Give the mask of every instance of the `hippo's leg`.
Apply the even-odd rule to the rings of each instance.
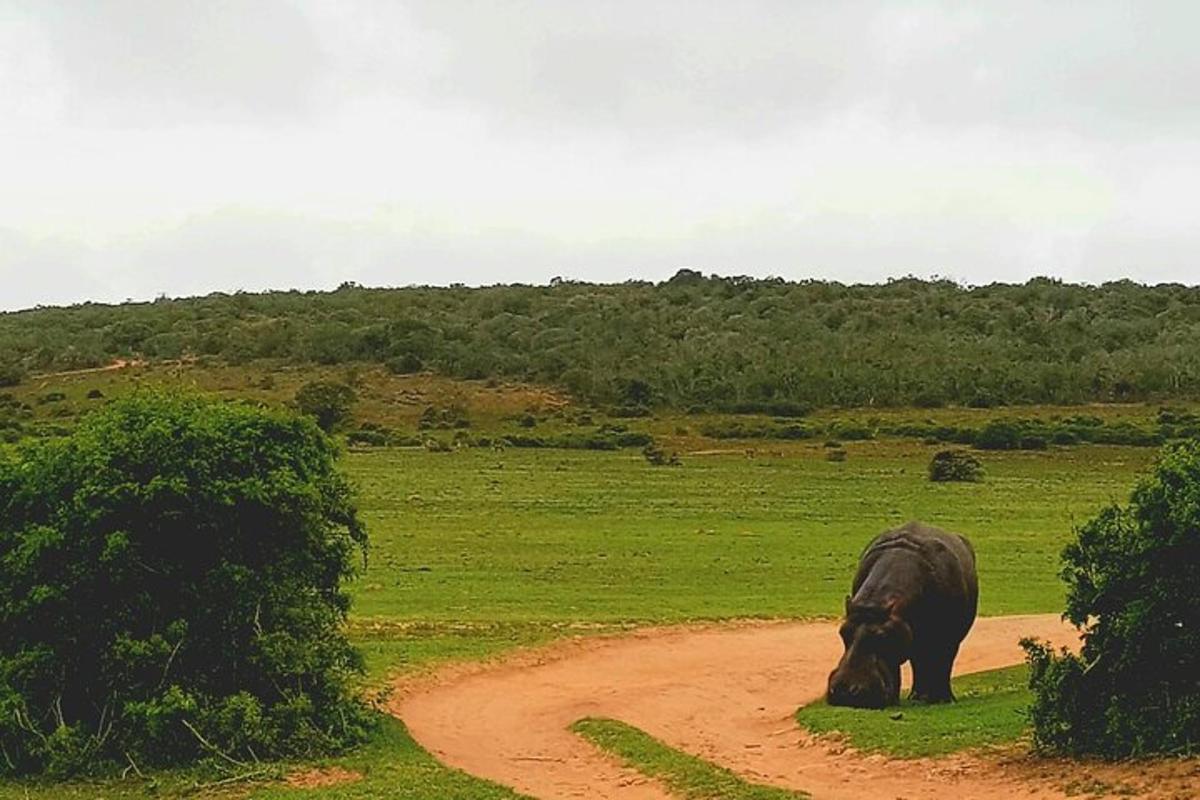
[[[957,642],[952,647],[942,648],[921,653],[914,653],[912,657],[913,673],[913,684],[911,699],[922,702],[933,703],[953,702],[954,698],[950,682],[951,669],[958,650]]]

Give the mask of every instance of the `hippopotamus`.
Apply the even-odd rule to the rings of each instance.
[[[906,661],[912,662],[913,682],[911,699],[932,703],[953,701],[949,675],[960,645],[977,617],[978,587],[974,549],[965,537],[914,521],[876,536],[863,551],[839,631],[846,650],[828,679],[827,698],[828,704],[878,709],[899,702],[900,666]]]

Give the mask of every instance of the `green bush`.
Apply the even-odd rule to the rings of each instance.
[[[1074,755],[1093,754],[1114,759],[1152,753],[1192,754],[1200,751],[1200,596],[1195,587],[1200,584],[1200,441],[1176,444],[1165,450],[1152,475],[1138,484],[1127,507],[1111,507],[1083,526],[1063,552],[1063,576],[1068,588],[1067,618],[1085,632],[1081,654],[1057,653],[1037,642],[1025,641],[1035,698],[1031,711],[1035,744],[1045,750]]]
[[[363,665],[340,631],[350,601],[339,585],[351,572],[353,557],[367,542],[346,482],[335,467],[335,446],[311,421],[282,412],[176,395],[138,393],[91,413],[68,437],[30,442],[0,464],[0,774],[90,772],[131,758],[143,766],[185,762],[220,751],[235,759],[312,755],[344,747],[363,738],[370,718],[348,683]]]
[[[1022,435],[1020,427],[1008,420],[995,420],[986,424],[976,435],[974,443],[975,448],[989,450],[1012,450],[1019,449]]]
[[[649,464],[653,466],[679,466],[681,463],[677,453],[673,451],[669,452],[654,443],[650,443],[645,446],[642,451],[644,457]]]
[[[0,387],[11,387],[19,385],[26,377],[25,371],[17,362],[0,362]]]
[[[314,381],[306,384],[299,389],[295,397],[295,404],[300,413],[313,417],[323,431],[330,432],[349,419],[352,406],[356,399],[356,395],[352,387],[342,383],[323,381]]]
[[[937,482],[977,482],[983,479],[983,468],[981,463],[976,457],[965,451],[959,450],[943,450],[935,454],[931,460],[928,471],[930,481]]]

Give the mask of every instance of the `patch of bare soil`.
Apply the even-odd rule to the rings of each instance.
[[[818,799],[901,798],[908,800],[967,800],[1003,797],[1044,800],[1072,797],[1121,797],[1133,793],[1158,800],[1200,796],[1200,763],[1193,760],[1110,765],[1043,760],[1008,751],[903,761],[859,754],[805,734],[792,720],[795,708],[822,695],[827,675],[842,650],[834,622],[759,623],[646,630],[623,636],[563,642],[473,669],[457,668],[400,686],[389,706],[422,745],[448,765],[507,785],[537,798],[612,798],[622,800],[667,800],[669,794],[658,784],[620,766],[568,730],[568,725],[586,716],[610,717],[632,724],[672,746],[727,767],[754,781],[806,791]],[[1022,661],[1018,640],[1027,634],[1068,646],[1077,643],[1075,632],[1054,614],[980,619],[965,643],[956,666],[959,672],[983,671]]]
[[[291,773],[285,778],[285,782],[289,787],[303,789],[313,789],[324,788],[356,782],[363,778],[362,773],[334,766],[332,767],[306,769]]]

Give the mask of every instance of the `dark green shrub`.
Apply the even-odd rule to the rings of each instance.
[[[870,427],[861,423],[850,421],[839,421],[834,423],[830,426],[829,431],[832,435],[839,439],[849,441],[860,441],[873,439],[876,436],[874,430]]]
[[[299,389],[295,397],[295,404],[300,413],[313,417],[323,431],[330,432],[349,419],[352,406],[356,398],[353,388],[342,383],[323,381],[314,381],[306,384]]]
[[[66,394],[60,391],[52,391],[38,397],[37,401],[39,405],[44,404],[49,404],[62,402],[66,400]]]
[[[1136,446],[1160,446],[1164,440],[1162,435],[1156,431],[1150,431],[1128,422],[1119,422],[1114,424],[1098,427],[1090,430],[1090,441],[1095,443]]]
[[[543,448],[548,446],[547,441],[540,437],[517,434],[510,434],[503,437],[503,442],[510,446],[520,448]]]
[[[66,439],[34,441],[0,464],[0,753],[0,773],[75,773],[131,758],[143,766],[183,762],[211,754],[203,741],[237,759],[314,755],[360,741],[370,718],[348,686],[362,662],[340,630],[350,601],[339,585],[352,571],[352,558],[367,542],[346,482],[335,467],[336,447],[310,420],[244,405],[170,395],[138,393],[91,413]]]
[[[648,407],[639,405],[623,405],[610,408],[607,413],[614,418],[639,418],[649,416],[651,412]]]
[[[826,451],[825,457],[827,461],[834,462],[843,462],[847,460],[847,451],[839,448],[837,449],[830,449]]]
[[[668,452],[654,443],[650,443],[645,446],[642,451],[643,455],[647,462],[653,466],[677,466],[681,463],[677,453],[673,452]]]
[[[391,443],[392,436],[389,430],[380,425],[368,422],[361,425],[359,429],[349,432],[346,436],[348,444],[361,446],[384,447]]]
[[[943,450],[935,454],[932,458],[928,468],[929,480],[936,482],[977,482],[983,479],[983,468],[981,462],[976,457],[965,451],[959,450]]]
[[[5,361],[0,363],[0,387],[11,387],[19,385],[26,378],[26,372],[18,363]]]
[[[1014,450],[1020,448],[1022,432],[1019,426],[1007,420],[993,420],[980,429],[974,438],[974,446],[979,449],[992,450]]]
[[[427,406],[423,411],[418,421],[418,430],[425,430],[437,429],[441,430],[462,429],[470,428],[471,423],[467,417],[465,408],[459,404],[452,404],[444,407],[434,406]]]
[[[946,398],[942,393],[932,390],[928,390],[917,393],[913,398],[912,401],[913,406],[920,408],[943,408],[946,404]]]
[[[812,407],[806,404],[786,401],[743,401],[731,405],[723,409],[729,413],[738,414],[764,414],[777,417],[792,418],[807,416],[812,411]]]
[[[800,424],[790,424],[777,427],[775,433],[775,437],[783,440],[801,440],[813,438],[817,435],[815,430]]]
[[[1051,435],[1050,441],[1054,444],[1059,445],[1073,445],[1079,443],[1079,435],[1075,432],[1066,428],[1056,428]]]
[[[102,391],[98,388],[93,388],[86,394],[86,399],[90,400],[103,399],[104,395]]]
[[[1114,758],[1153,753],[1191,754],[1200,751],[1200,594],[1195,590],[1200,583],[1200,442],[1186,442],[1166,448],[1154,470],[1133,492],[1128,506],[1108,508],[1081,528],[1063,553],[1063,577],[1067,585],[1067,618],[1085,632],[1081,654],[1057,653],[1036,642],[1023,641],[1031,667],[1031,684],[1035,697],[1031,712],[1035,743],[1042,749],[1074,755],[1091,754]]]
[[[653,443],[653,437],[649,434],[644,432],[630,431],[616,434],[616,442],[619,447],[639,447],[649,445]]]
[[[435,437],[429,437],[423,440],[422,444],[425,450],[432,453],[445,453],[452,452],[453,448],[450,443]]]
[[[412,353],[405,353],[405,354],[391,358],[386,361],[386,366],[392,373],[396,374],[405,375],[419,372],[425,367],[420,357]]]
[[[995,396],[987,392],[980,391],[971,396],[967,401],[967,406],[971,408],[982,409],[992,408],[1000,404]]]
[[[1027,450],[1044,450],[1048,448],[1048,443],[1047,438],[1039,434],[1025,433],[1020,437],[1019,442],[1018,449]]]

